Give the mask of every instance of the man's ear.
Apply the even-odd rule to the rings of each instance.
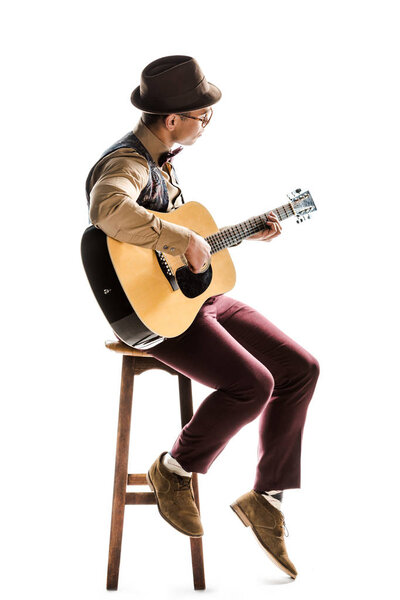
[[[175,128],[177,121],[178,118],[176,114],[170,114],[165,120],[165,125],[169,131],[171,131]]]

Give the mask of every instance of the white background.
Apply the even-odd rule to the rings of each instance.
[[[394,598],[398,529],[398,297],[399,117],[398,59],[400,46],[395,2],[340,1],[154,2],[15,2],[2,14],[1,39],[3,59],[1,125],[2,140],[3,386],[1,429],[1,496],[2,592],[6,598],[107,598],[106,575],[113,480],[121,359],[103,347],[113,335],[90,290],[80,259],[80,238],[88,223],[84,187],[87,172],[104,149],[131,129],[141,115],[128,100],[144,66],[162,55],[183,54],[196,57],[207,78],[224,92],[204,137],[174,160],[186,200],[202,201],[222,228],[280,205],[294,188],[310,189],[318,209],[311,219],[298,226],[293,219],[283,222],[283,235],[269,243],[245,242],[230,251],[237,270],[237,284],[229,295],[251,304],[319,359],[322,372],[308,412],[303,441],[301,488],[283,493],[289,555],[300,573],[294,582],[267,558],[249,529],[243,527],[228,505],[252,487],[255,474],[258,419],[241,429],[205,476],[199,475],[207,591],[201,593],[218,598],[332,598],[378,592]],[[168,525],[153,506],[126,508],[118,598],[194,598],[188,538]],[[165,373],[152,371],[136,378],[129,472],[145,472],[161,452],[170,448],[180,431],[176,380]],[[212,390],[193,383],[196,408]]]

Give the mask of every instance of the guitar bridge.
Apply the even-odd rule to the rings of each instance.
[[[164,275],[168,281],[174,291],[178,290],[179,288],[175,277],[171,270],[167,260],[162,252],[155,250],[156,256],[160,267]]]

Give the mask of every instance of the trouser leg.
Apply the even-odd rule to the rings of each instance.
[[[299,488],[301,483],[301,450],[303,433],[308,407],[314,392],[319,374],[319,363],[311,354],[283,332],[256,310],[241,302],[236,301],[235,310],[232,315],[222,320],[224,328],[263,365],[267,366],[274,378],[275,384],[273,393],[261,412],[259,422],[258,461],[254,483],[254,489],[260,491],[278,489]]]
[[[260,490],[293,488],[300,487],[300,468],[302,435],[307,411],[319,374],[319,363],[313,356],[252,307],[222,294],[203,307],[187,331],[176,338],[172,338],[150,350],[152,354],[191,378],[216,390],[203,401],[191,420],[182,430],[171,449],[172,454],[185,470],[205,473],[235,433],[260,414],[258,456],[254,489]]]
[[[194,380],[215,390],[203,400],[190,421],[183,427],[170,452],[186,471],[205,473],[235,433],[258,416],[272,395],[274,382],[271,372],[255,358],[223,328],[216,318],[216,312],[214,304],[203,306],[187,332],[176,338],[171,338],[150,349],[150,353],[157,358]],[[226,300],[223,307],[230,305]]]

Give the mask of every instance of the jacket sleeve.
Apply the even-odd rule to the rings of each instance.
[[[146,160],[138,154],[131,156],[117,156],[109,158],[104,164],[97,179],[90,192],[90,203],[89,214],[91,222],[109,236],[118,240],[173,255],[179,255],[185,253],[190,241],[190,229],[161,219],[141,206],[136,201],[148,181],[149,169]]]

